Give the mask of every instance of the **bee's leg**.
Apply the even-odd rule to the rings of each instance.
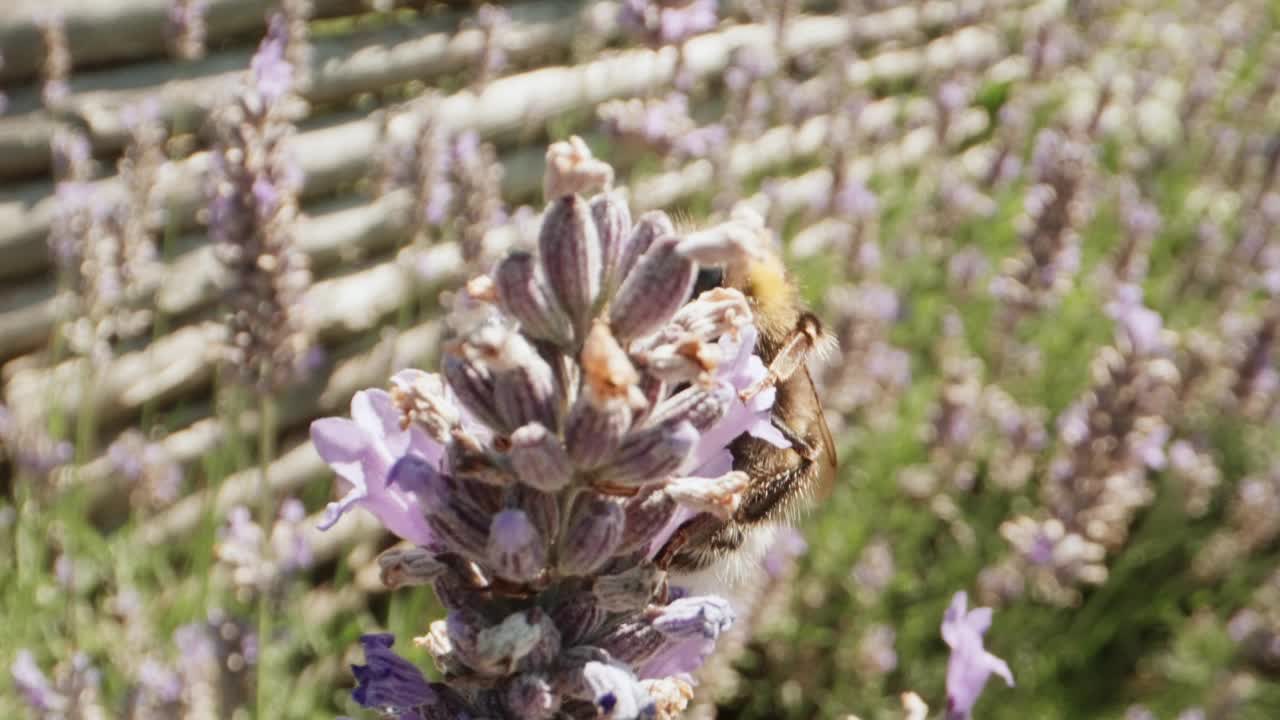
[[[774,474],[761,482],[753,482],[744,494],[734,516],[734,521],[743,525],[750,525],[768,520],[785,512],[784,506],[787,498],[795,496],[794,486],[799,482],[803,482],[812,471],[814,462],[802,456],[798,464]]]
[[[679,553],[688,546],[702,540],[713,533],[723,525],[723,521],[708,513],[701,513],[686,521],[677,528],[655,556],[654,563],[659,569],[668,570]]]
[[[823,331],[820,321],[811,313],[804,313],[795,328],[790,334],[769,365],[766,375],[751,386],[740,392],[740,398],[745,402],[765,390],[787,380],[798,370],[802,368],[807,357],[823,338]]]
[[[804,460],[811,463],[817,460],[818,451],[811,443],[803,438],[784,420],[776,415],[771,417],[771,423],[791,444],[791,448],[797,452]]]

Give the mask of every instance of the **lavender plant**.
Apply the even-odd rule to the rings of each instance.
[[[291,26],[283,15],[272,18],[270,31],[254,57],[246,84],[215,121],[220,142],[212,155],[212,169],[208,183],[210,237],[227,272],[226,297],[231,307],[231,340],[226,359],[244,383],[268,392],[295,380],[309,342],[302,323],[300,299],[310,280],[306,257],[296,247],[293,225],[297,214],[297,194],[303,180],[296,159],[290,156],[285,142],[295,129],[292,124],[294,67],[287,58]]]
[[[745,296],[723,287],[689,298],[699,263],[744,262],[762,240],[759,219],[744,216],[701,233],[679,236],[664,213],[646,213],[633,223],[627,205],[610,187],[613,171],[576,138],[549,147],[543,190],[548,200],[535,253],[515,251],[452,298],[441,374],[405,369],[391,378],[391,390],[362,390],[352,400],[352,419],[328,418],[312,423],[312,442],[351,490],[327,510],[323,527],[331,527],[350,507],[363,506],[413,546],[395,549],[380,557],[384,581],[391,587],[430,584],[448,612],[421,639],[444,675],[436,684],[394,653],[390,635],[365,635],[366,666],[356,666],[358,704],[410,717],[670,717],[689,699],[688,679],[733,621],[734,609],[721,597],[687,595],[665,571],[658,553],[680,522],[704,513],[727,518],[746,479],[731,469],[727,443],[745,431],[780,442],[770,423],[771,389],[744,401],[738,394],[766,373],[753,351],[756,336]]]

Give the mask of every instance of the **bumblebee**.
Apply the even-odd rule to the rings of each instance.
[[[739,289],[749,301],[758,335],[755,351],[768,367],[766,377],[741,393],[746,399],[772,386],[777,389],[771,417],[773,424],[792,445],[783,449],[744,433],[730,444],[734,469],[746,473],[750,481],[733,516],[726,523],[708,514],[698,515],[680,526],[654,559],[659,566],[684,575],[709,569],[745,550],[766,548],[775,526],[789,522],[812,498],[829,493],[838,466],[835,448],[807,362],[811,356],[825,354],[834,348],[835,338],[825,331],[819,318],[806,307],[778,249],[770,242],[747,259],[718,268],[701,268],[693,296],[717,286]]]

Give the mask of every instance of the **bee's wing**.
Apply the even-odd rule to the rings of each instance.
[[[814,404],[817,408],[816,415],[816,422],[819,442],[818,455],[818,476],[815,491],[816,497],[823,498],[828,497],[834,486],[838,464],[835,444],[825,417],[825,413],[820,398],[817,393],[817,388],[807,367],[803,368],[808,384],[808,390],[814,394]]]

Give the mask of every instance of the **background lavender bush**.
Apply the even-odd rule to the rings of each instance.
[[[243,0],[176,0],[167,6],[113,0],[90,19],[78,3],[0,9],[0,451],[0,615],[5,621],[0,717],[367,717],[351,697],[363,634],[394,633],[399,654],[430,672],[430,655],[410,641],[446,615],[429,587],[385,588],[376,557],[397,541],[362,510],[321,533],[333,477],[306,437],[312,419],[346,414],[353,395],[406,367],[433,369],[448,334],[440,300],[512,250],[536,245],[546,145],[578,133],[613,168],[634,215],[657,209],[711,224],[745,203],[779,236],[805,296],[840,341],[839,357],[814,369],[842,460],[835,492],[766,556],[760,584],[700,677],[689,717],[915,718],[899,696],[909,690],[945,717],[949,654],[973,613],[946,613],[958,591],[995,614],[984,648],[1009,664],[1017,687],[991,681],[972,713],[981,718],[1272,718],[1280,716],[1280,481],[1276,344],[1280,342],[1279,7],[1265,0],[709,2],[523,0],[498,7],[382,0],[285,0],[270,8]]]

